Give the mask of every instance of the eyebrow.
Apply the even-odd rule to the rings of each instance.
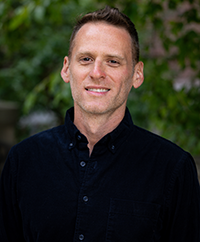
[[[118,55],[106,55],[106,57],[111,58],[116,58],[121,60],[122,62],[125,58]]]
[[[89,52],[78,52],[76,56],[87,55],[91,56],[92,54]]]
[[[126,59],[125,58],[121,56],[116,54],[115,56],[115,54],[111,55],[113,54],[109,54],[105,55],[106,57],[107,58],[116,58],[122,61]],[[93,56],[95,55],[90,52],[86,51],[87,52],[81,52],[77,53],[76,57],[77,56],[78,57],[83,55],[86,56],[84,55],[89,56]]]

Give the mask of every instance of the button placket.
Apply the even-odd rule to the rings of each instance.
[[[85,221],[87,221],[87,218],[85,212],[84,212],[90,201],[88,200],[90,200],[87,193],[88,192],[87,185],[87,181],[90,176],[91,176],[91,171],[90,173],[93,164],[92,163],[90,159],[86,154],[80,153],[79,160],[80,174],[81,182],[81,186],[79,196],[79,200],[78,209],[77,218],[80,218],[76,221],[78,222],[76,226],[76,233],[78,237],[77,239],[80,241],[85,241],[86,239],[84,233],[84,231],[87,231],[87,228],[85,226]]]

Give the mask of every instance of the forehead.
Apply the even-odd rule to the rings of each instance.
[[[74,40],[73,49],[77,50],[80,49],[88,48],[90,49],[95,48],[101,50],[103,50],[103,48],[110,49],[110,51],[117,49],[121,52],[124,48],[130,52],[132,51],[132,44],[131,37],[127,30],[125,28],[112,25],[107,23],[103,21],[100,22],[90,22],[83,25],[77,33]]]

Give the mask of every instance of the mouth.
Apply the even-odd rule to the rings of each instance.
[[[99,93],[105,93],[109,91],[110,91],[110,89],[98,88],[86,88],[87,91]]]

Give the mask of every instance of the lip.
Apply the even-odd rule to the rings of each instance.
[[[96,94],[98,95],[99,94],[105,94],[109,92],[111,90],[109,88],[98,86],[99,87],[95,86],[89,86],[84,89],[89,93]]]

